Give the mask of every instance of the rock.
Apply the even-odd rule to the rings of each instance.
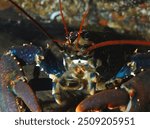
[[[150,29],[149,31],[150,25],[150,1],[144,0],[112,0],[114,1],[108,0],[98,0],[100,1],[94,0],[77,0],[64,0],[60,3],[62,3],[63,11],[65,19],[65,20],[69,26],[74,26],[79,28],[79,27],[82,17],[83,12],[89,7],[89,13],[85,21],[84,25],[86,29],[101,31],[101,26],[109,27],[114,29],[120,33],[129,33],[133,35],[142,36],[145,40],[150,40]],[[56,20],[60,22],[62,22],[59,11],[59,5],[58,1],[52,0],[32,1],[21,0],[23,1],[17,0],[16,0],[18,4],[20,4],[27,12],[31,14],[35,17],[39,17],[44,21],[49,21]]]

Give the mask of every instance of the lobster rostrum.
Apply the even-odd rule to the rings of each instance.
[[[79,31],[75,32],[68,32],[66,24],[64,18],[62,10],[62,5],[61,0],[59,0],[60,12],[64,26],[66,34],[66,42],[61,42],[56,40],[35,20],[26,12],[12,0],[8,0],[13,4],[27,16],[36,26],[60,48],[60,52],[63,54],[62,69],[57,67],[52,63],[48,65],[45,61],[45,55],[44,51],[40,48],[33,45],[26,45],[19,47],[14,47],[2,55],[0,59],[0,68],[1,72],[0,81],[1,86],[0,91],[1,94],[0,99],[0,111],[25,111],[24,107],[28,107],[32,111],[41,111],[41,109],[34,93],[26,82],[27,80],[20,65],[26,64],[27,65],[34,64],[47,74],[50,79],[52,79],[52,94],[55,100],[59,105],[63,105],[66,101],[62,99],[62,92],[69,91],[73,91],[84,90],[89,97],[79,104],[76,111],[93,111],[99,109],[103,109],[111,105],[112,109],[123,105],[123,107],[127,106],[128,111],[132,111],[130,107],[135,106],[131,104],[134,99],[134,93],[138,92],[140,88],[136,88],[136,83],[133,84],[135,87],[131,88],[128,86],[130,82],[135,81],[143,85],[148,90],[147,84],[144,79],[142,80],[143,75],[148,78],[149,71],[147,71],[132,78],[129,82],[125,82],[127,77],[128,78],[138,73],[143,70],[150,68],[149,61],[149,54],[144,54],[147,56],[137,56],[137,58],[132,59],[130,63],[129,63],[119,71],[117,75],[109,81],[105,83],[106,89],[96,94],[99,83],[98,81],[99,75],[95,68],[97,68],[96,61],[93,57],[94,52],[93,50],[97,48],[102,47],[113,45],[127,44],[134,45],[141,45],[150,46],[150,42],[144,41],[125,40],[121,40],[107,41],[95,44],[87,38],[88,32],[82,30],[84,22],[89,10],[89,7],[83,14],[83,18],[82,18]],[[140,98],[137,94],[139,101],[133,101],[137,104],[141,104],[141,95],[145,100],[145,96],[142,96],[142,92],[139,92]],[[136,108],[138,110],[143,109],[148,102],[149,101],[144,101],[143,106]],[[119,83],[119,87],[117,83],[117,89],[115,82]],[[113,101],[112,99],[112,95],[115,96]],[[117,103],[116,105],[116,100],[121,100]],[[113,85],[110,89],[109,85]],[[99,107],[95,106],[97,102],[98,106]],[[139,77],[141,79],[135,79]]]

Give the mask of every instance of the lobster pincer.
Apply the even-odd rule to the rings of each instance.
[[[41,111],[40,107],[34,94],[34,93],[30,87],[26,82],[26,78],[23,73],[23,70],[20,65],[20,62],[16,60],[16,58],[10,51],[8,52],[3,54],[0,58],[0,72],[1,70],[0,79],[0,111],[7,111],[5,112],[14,111],[26,111],[26,107],[28,107],[30,111]]]
[[[147,111],[148,109],[148,105],[150,102],[150,82],[149,80],[150,70],[149,70],[139,73],[139,74],[128,81],[122,84],[120,88],[116,89],[111,89],[105,90],[96,94],[95,95],[85,99],[77,106],[76,111],[102,111],[108,109],[109,111],[112,110],[118,109],[118,111]]]

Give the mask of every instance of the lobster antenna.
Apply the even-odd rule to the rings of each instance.
[[[66,34],[67,37],[69,33],[67,27],[64,17],[62,10],[62,5],[61,0],[59,0],[60,13],[64,27]],[[69,43],[70,43],[70,42],[69,41]]]
[[[82,19],[80,24],[80,28],[79,28],[77,40],[76,45],[76,49],[78,49],[78,45],[80,38],[82,30],[83,25],[87,16],[89,11],[89,6],[87,9],[83,14]]]
[[[47,32],[41,25],[42,24],[40,24],[32,17],[22,8],[15,2],[12,0],[7,0],[10,2],[18,9],[28,18],[29,18],[29,19],[42,33],[43,31],[43,35],[44,33],[48,38],[52,39],[53,42],[56,42],[56,45],[61,49],[62,48],[60,44],[61,44],[63,43],[58,40],[54,40],[54,37]]]
[[[98,43],[90,47],[82,53],[84,54],[98,48],[103,47],[115,45],[135,45],[146,46],[150,46],[150,41],[136,40],[115,40],[111,41],[106,41]]]
[[[66,22],[64,17],[62,9],[62,5],[61,0],[59,0],[59,3],[60,13],[64,27],[66,34],[67,38],[69,34],[69,32],[67,28]],[[68,39],[69,44],[71,44],[70,40]]]

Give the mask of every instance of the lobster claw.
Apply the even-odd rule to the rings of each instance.
[[[128,93],[124,90],[120,89],[120,90],[111,89],[109,90],[105,90],[98,93],[94,95],[89,97],[84,100],[77,106],[76,111],[77,112],[94,111],[102,111],[106,108],[110,109],[119,108],[121,106],[123,106],[127,104],[129,99],[129,97]]]
[[[29,85],[25,82],[21,81],[18,81],[13,87],[13,89],[12,89],[14,93],[15,93],[17,97],[21,99],[31,111],[36,112],[40,112],[41,110],[41,109],[37,101],[37,99]]]
[[[0,84],[0,111],[7,112],[17,112],[18,110],[18,108],[15,102],[16,102],[15,96],[14,96],[10,90],[11,89],[9,89],[5,86],[2,84]]]
[[[148,109],[148,105],[150,102],[150,75],[150,70],[148,70],[140,73],[136,76],[121,85],[121,88],[117,89],[110,89],[102,91],[94,95],[89,97],[84,100],[77,106],[76,110],[77,112],[90,111],[102,111],[105,109],[110,109],[112,110],[117,108],[120,111],[147,111]]]

